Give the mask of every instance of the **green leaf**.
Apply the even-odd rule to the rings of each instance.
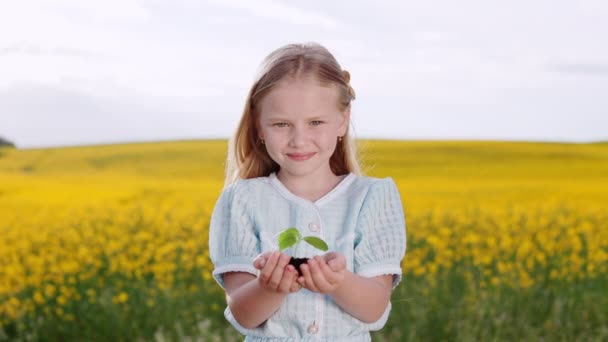
[[[278,238],[279,247],[280,251],[282,251],[292,246],[300,241],[301,237],[301,236],[297,228],[289,228],[281,232]]]
[[[312,236],[308,236],[303,238],[303,240],[304,240],[311,245],[316,248],[323,251],[327,251],[328,250],[328,246],[322,239]]]

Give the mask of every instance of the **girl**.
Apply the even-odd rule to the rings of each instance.
[[[401,279],[401,264],[406,248],[405,221],[400,196],[392,178],[379,179],[362,176],[356,157],[354,141],[348,134],[351,104],[356,95],[349,83],[350,76],[324,47],[314,43],[287,45],[272,52],[263,62],[258,75],[249,93],[240,123],[229,147],[226,169],[226,185],[216,204],[211,218],[209,243],[210,256],[215,268],[212,275],[226,292],[228,306],[224,312],[227,320],[250,341],[301,341],[310,340],[333,341],[370,341],[369,331],[381,329],[389,317],[391,292]],[[288,227],[297,227],[302,235],[323,238],[328,244],[331,252],[324,254],[308,244],[300,244],[297,255],[291,255],[293,248],[279,253],[276,234]],[[302,267],[301,276],[289,263],[290,256],[311,258]]]

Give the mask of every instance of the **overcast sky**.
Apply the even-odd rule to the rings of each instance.
[[[363,138],[573,141],[579,142],[608,140],[608,2],[603,0],[583,1],[390,1],[312,1],[90,0],[14,1],[0,2],[0,134],[22,147],[31,147],[194,138],[228,138],[240,117],[246,95],[260,62],[271,51],[287,43],[315,41],[327,47],[351,74],[351,83],[357,94],[352,113],[355,136]]]

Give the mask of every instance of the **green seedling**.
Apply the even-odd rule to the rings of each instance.
[[[281,252],[290,247],[295,245],[293,254],[296,255],[298,246],[301,241],[305,241],[314,247],[322,251],[328,251],[328,246],[325,241],[317,237],[311,236],[302,237],[298,229],[292,227],[284,230],[280,233],[278,238],[279,248]]]
[[[325,241],[317,237],[311,236],[307,236],[303,237],[300,233],[297,228],[288,228],[280,232],[278,238],[278,243],[280,251],[282,252],[286,249],[295,245],[293,255],[297,255],[297,250],[298,246],[301,241],[305,241],[309,244],[318,249],[322,251],[328,251],[328,246]],[[307,262],[308,258],[296,258],[292,256],[289,263],[297,269],[299,274],[301,274],[300,265]]]

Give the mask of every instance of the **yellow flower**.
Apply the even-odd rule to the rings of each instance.
[[[34,300],[37,304],[41,304],[44,303],[45,300],[41,292],[37,290],[34,294]]]
[[[62,295],[61,295],[56,298],[56,300],[57,304],[61,305],[65,305],[67,303],[67,299]]]
[[[56,289],[54,285],[50,284],[46,284],[44,288],[44,293],[47,298],[50,297],[54,296]]]
[[[113,296],[112,300],[115,304],[119,304],[127,302],[128,298],[128,294],[125,292],[123,291],[118,294],[119,295]]]

